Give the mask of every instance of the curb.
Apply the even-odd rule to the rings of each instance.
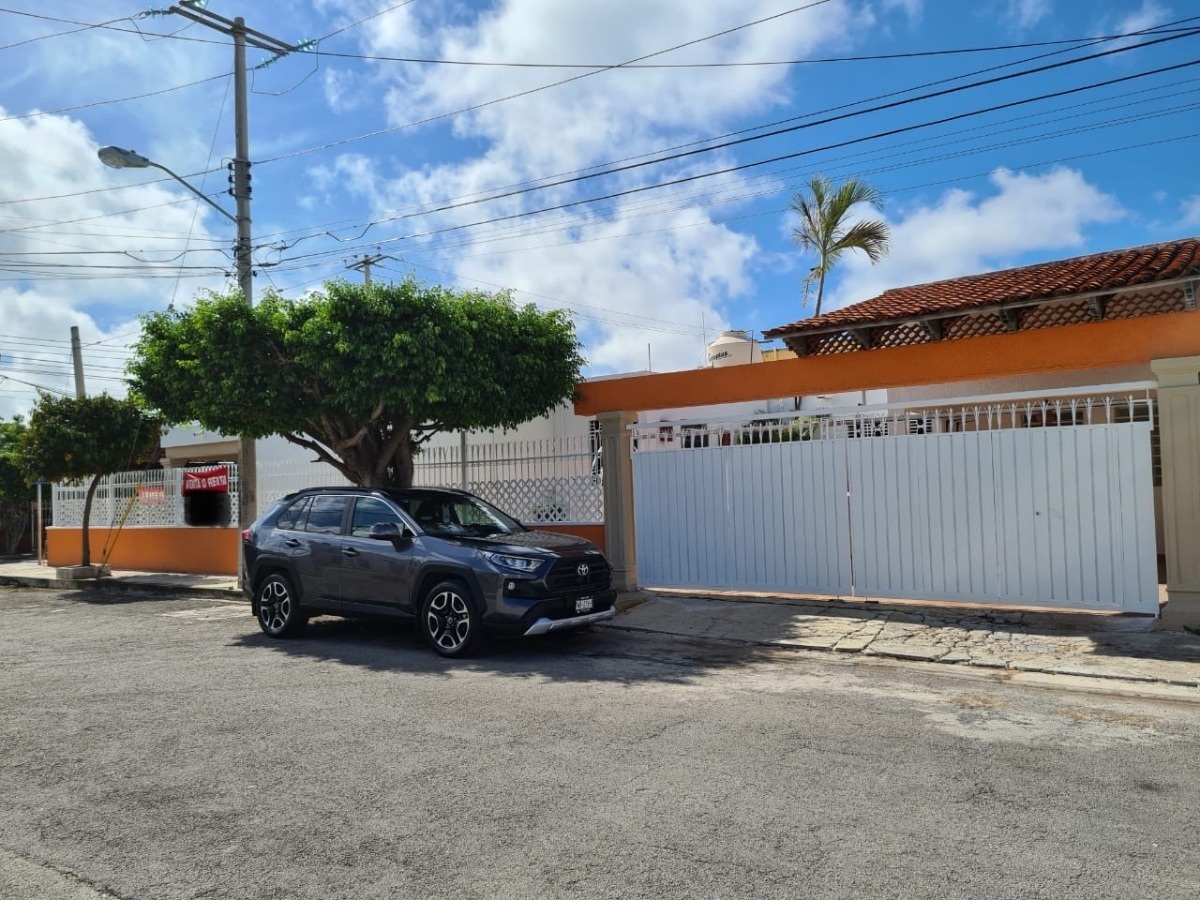
[[[136,593],[168,594],[174,596],[201,597],[229,600],[244,601],[244,596],[240,590],[207,586],[172,584],[149,582],[132,582],[126,579],[110,578],[100,580],[60,581],[56,578],[0,575],[0,586],[22,587],[44,589],[91,591],[108,591]]]
[[[1139,674],[1126,674],[1100,670],[1088,670],[1067,664],[1060,666],[1043,666],[998,660],[983,662],[959,659],[945,662],[937,659],[888,651],[855,650],[799,646],[779,642],[707,637],[699,635],[683,634],[621,624],[616,620],[604,623],[603,627],[636,633],[649,634],[728,645],[751,646],[791,653],[812,652],[841,657],[857,656],[906,662],[918,662],[953,667],[1096,679],[1134,685],[1157,685],[1200,689],[1200,677],[1193,679],[1182,679]],[[642,597],[627,608],[631,608],[650,598]]]

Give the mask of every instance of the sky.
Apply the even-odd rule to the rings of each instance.
[[[868,180],[885,198],[881,214],[892,230],[891,253],[874,266],[862,254],[847,256],[828,278],[824,310],[871,298],[892,287],[1194,235],[1200,231],[1200,182],[1194,162],[1200,89],[1200,8],[1180,0],[646,0],[570,3],[555,0],[210,0],[207,9],[302,50],[277,58],[248,49],[254,291],[300,297],[332,278],[362,279],[354,264],[370,256],[374,280],[416,278],[463,288],[512,292],[517,301],[572,311],[592,375],[701,366],[705,344],[726,328],[760,332],[813,314],[803,282],[815,260],[792,241],[791,200],[814,175]],[[123,366],[138,333],[138,316],[234,286],[233,223],[157,169],[110,169],[96,157],[102,145],[130,148],[165,166],[231,212],[226,166],[234,155],[233,43],[219,32],[133,0],[12,0],[0,8],[0,417],[26,413],[40,390],[71,392],[70,327],[81,329],[87,391],[124,394]]]

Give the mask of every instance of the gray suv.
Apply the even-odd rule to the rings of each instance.
[[[440,655],[452,657],[468,655],[486,634],[505,636],[538,635],[613,618],[616,592],[611,586],[611,567],[597,546],[579,537],[531,530],[473,494],[449,489],[386,490],[347,487],[308,489],[286,496],[242,534],[246,577],[244,587],[262,631],[278,639],[301,632],[310,616],[323,615],[415,620],[421,636]]]

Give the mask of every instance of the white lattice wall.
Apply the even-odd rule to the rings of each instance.
[[[602,474],[588,437],[551,440],[477,444],[468,446],[465,475],[459,448],[441,448],[418,454],[414,475],[415,485],[464,487],[526,523],[602,524],[603,520]],[[116,525],[132,497],[134,501],[124,527],[167,527],[184,525],[181,468],[156,471],[120,473],[101,480],[93,505],[92,526]],[[264,513],[276,499],[303,488],[351,484],[343,475],[327,463],[302,460],[272,460],[257,464],[259,510]],[[76,486],[55,485],[52,492],[55,525],[80,527],[87,484]],[[237,466],[230,465],[231,506],[237,519]]]
[[[597,524],[603,522],[603,488],[598,453],[587,436],[542,440],[468,444],[465,471],[460,447],[438,448],[421,453],[417,458],[413,482],[418,485],[461,487],[478,495],[526,523],[554,523]]]
[[[116,473],[101,480],[94,495],[91,519],[92,527],[116,527],[128,508],[124,528],[185,526],[182,490],[183,469],[158,470]],[[53,519],[56,526],[81,527],[87,488],[87,482],[79,485],[54,485],[52,489]],[[238,502],[237,465],[229,464],[231,509],[236,511]]]

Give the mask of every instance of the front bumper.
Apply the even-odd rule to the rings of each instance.
[[[524,636],[536,636],[556,631],[584,626],[599,622],[610,620],[615,617],[616,611],[614,606],[603,610],[584,615],[561,619],[539,618],[524,632]]]

